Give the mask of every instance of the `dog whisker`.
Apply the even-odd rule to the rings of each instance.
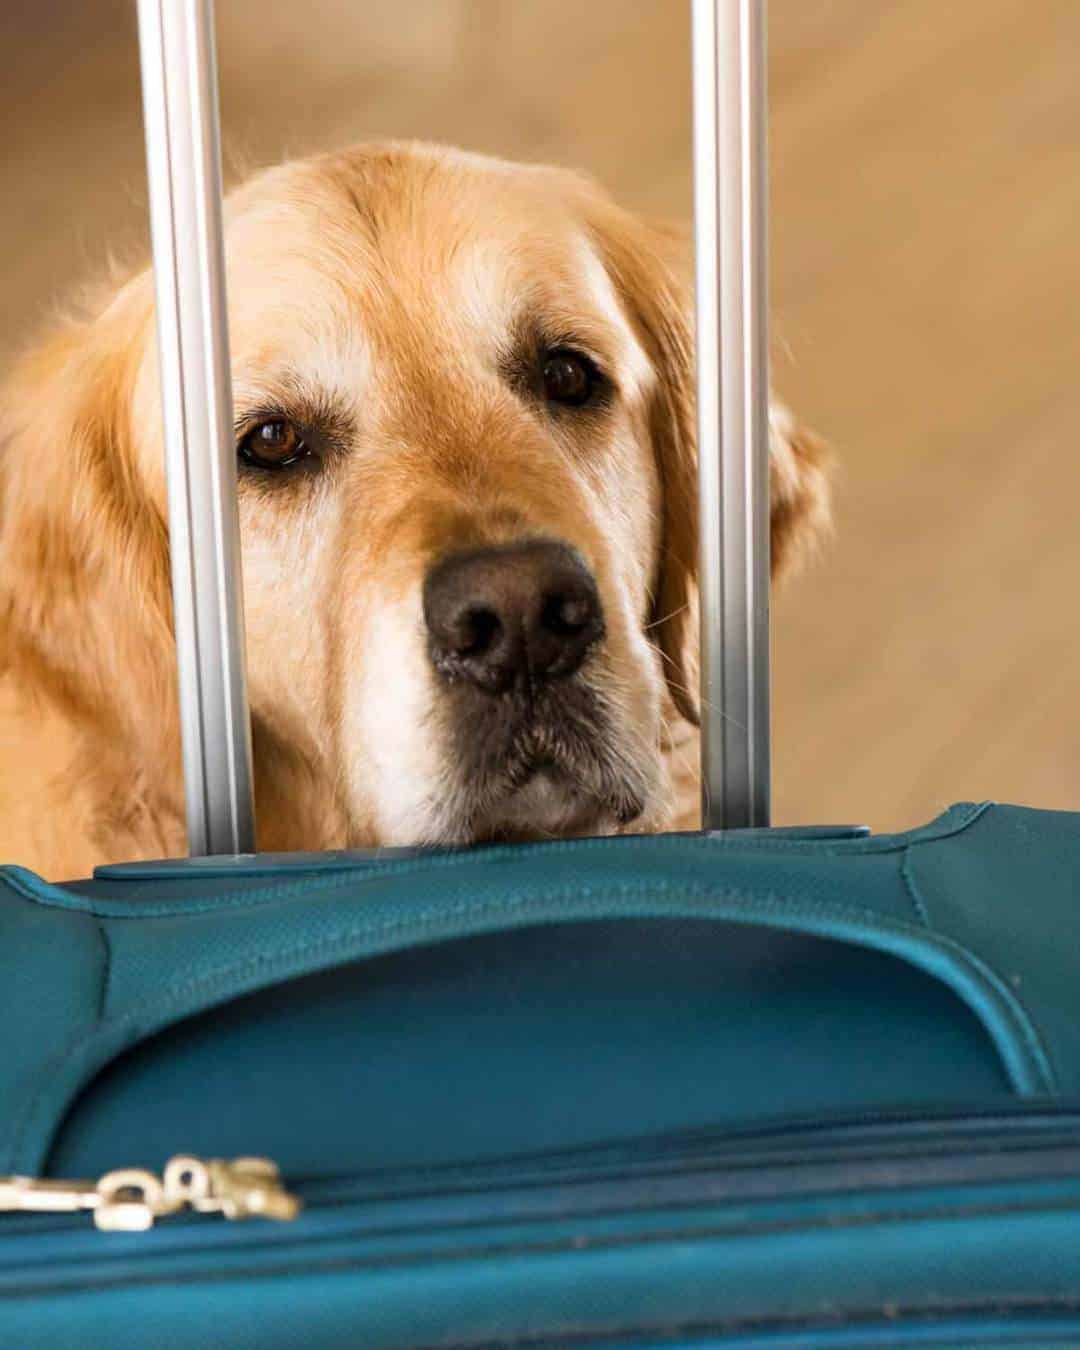
[[[691,609],[689,603],[687,602],[670,611],[661,617],[652,621],[644,627],[643,631],[647,633],[654,629],[662,626],[666,623]],[[666,659],[670,660],[662,651],[661,653]]]

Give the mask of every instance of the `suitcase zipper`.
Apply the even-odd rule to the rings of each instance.
[[[102,1231],[144,1231],[152,1227],[157,1219],[187,1209],[202,1213],[216,1213],[229,1220],[259,1217],[285,1221],[295,1218],[302,1204],[282,1186],[278,1166],[266,1158],[204,1159],[178,1154],[165,1165],[161,1176],[141,1168],[114,1169],[95,1181],[71,1181],[20,1176],[0,1177],[0,1211],[61,1213],[92,1211],[95,1226]]]
[[[791,1121],[774,1127],[684,1135],[492,1163],[347,1174],[289,1182],[300,1194],[284,1189],[277,1166],[266,1159],[201,1160],[184,1154],[171,1159],[160,1176],[144,1169],[118,1169],[90,1182],[0,1176],[0,1211],[21,1212],[30,1227],[21,1231],[52,1244],[62,1230],[54,1226],[38,1229],[35,1218],[91,1211],[97,1230],[134,1233],[153,1228],[157,1218],[178,1214],[177,1224],[158,1227],[151,1253],[172,1250],[180,1233],[181,1249],[220,1253],[231,1248],[238,1234],[205,1232],[194,1250],[181,1212],[292,1220],[303,1210],[310,1222],[297,1225],[297,1241],[327,1240],[429,1244],[434,1235],[471,1231],[479,1224],[504,1229],[564,1222],[602,1224],[619,1213],[631,1224],[650,1215],[727,1208],[739,1212],[826,1196],[838,1207],[872,1193],[902,1197],[919,1190],[947,1187],[969,1202],[985,1188],[1022,1186],[1080,1177],[1080,1111],[1026,1108],[961,1115],[928,1113],[851,1117],[833,1122]],[[272,1242],[283,1252],[293,1249],[284,1233]],[[0,1261],[0,1298],[6,1278]]]

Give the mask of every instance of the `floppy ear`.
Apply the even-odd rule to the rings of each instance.
[[[693,330],[693,243],[687,230],[645,223],[603,200],[593,202],[591,221],[594,237],[658,375],[649,419],[662,497],[661,542],[649,630],[663,657],[668,686],[675,706],[690,722],[697,723],[698,616],[697,585],[698,550],[695,356]],[[771,564],[773,579],[787,573],[822,534],[829,522],[829,458],[823,441],[798,424],[782,403],[770,401],[770,470]]]
[[[73,322],[22,358],[4,385],[0,412],[0,663],[24,688],[43,691],[79,722],[94,729],[99,744],[130,745],[133,739],[158,750],[170,720],[161,710],[173,707],[167,525],[137,469],[131,434],[131,394],[150,326],[151,310],[140,290],[132,288],[90,322]]]
[[[831,527],[831,478],[833,463],[832,453],[824,441],[811,430],[799,423],[787,407],[773,395],[769,409],[770,478],[770,554],[771,574],[774,581],[790,576],[809,557]]]

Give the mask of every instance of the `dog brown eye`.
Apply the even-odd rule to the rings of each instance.
[[[544,395],[551,401],[570,406],[579,406],[588,401],[594,389],[595,377],[592,367],[584,358],[571,353],[550,354],[543,365]]]
[[[249,463],[264,469],[280,469],[296,462],[308,454],[309,450],[295,426],[285,419],[271,419],[259,424],[246,433],[240,443],[240,455]]]

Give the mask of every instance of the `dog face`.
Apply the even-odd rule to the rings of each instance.
[[[270,170],[232,196],[227,213],[227,259],[246,613],[262,843],[315,846],[332,833],[358,843],[440,843],[661,827],[669,802],[660,743],[670,704],[693,716],[695,506],[689,267],[684,243],[623,213],[587,181],[559,170],[521,167],[429,147],[371,147]],[[110,564],[101,538],[92,547],[117,611],[100,628],[124,624],[118,590],[160,648],[169,620],[162,551],[165,492],[149,277],[134,280],[93,325],[88,343],[96,352],[70,436],[97,479],[63,491],[83,494],[82,534],[90,516],[122,534]],[[773,549],[779,563],[821,524],[827,504],[818,448],[777,410],[773,430]],[[111,697],[138,700],[140,690],[121,686]],[[69,658],[64,680],[87,683]],[[167,689],[167,652],[156,682]],[[69,546],[68,567],[85,569]]]

